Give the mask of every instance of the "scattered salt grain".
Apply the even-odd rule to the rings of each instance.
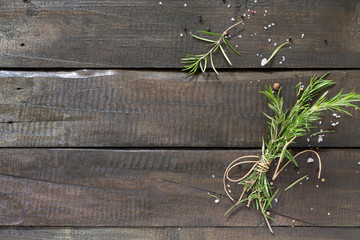
[[[302,33],[301,38],[304,38],[305,36],[305,34],[303,34]]]
[[[235,45],[236,48],[238,48],[238,45]]]
[[[179,232],[181,229],[182,228],[178,228]]]
[[[359,160],[358,165],[360,165],[360,161]]]
[[[302,185],[302,182],[298,183],[301,185]]]
[[[275,23],[271,23],[272,26],[275,26]]]
[[[319,143],[323,141],[323,139],[324,135],[319,135],[318,137],[318,141]]]
[[[259,56],[258,52],[256,55],[257,56]]]
[[[271,187],[273,184],[273,182],[270,182]]]
[[[315,209],[311,208],[310,210],[313,211]]]
[[[221,202],[220,201],[220,199],[216,198],[214,202],[217,203]]]
[[[180,33],[180,37],[183,37],[183,35],[184,34]]]
[[[289,50],[290,49],[293,47],[289,46]]]
[[[242,35],[238,35],[239,38],[242,38]]]
[[[285,56],[282,56],[282,61],[285,61],[286,60]]]
[[[254,0],[254,3],[257,3],[257,0]]]
[[[268,40],[269,44],[271,41],[270,37]]]
[[[334,116],[336,118],[340,118],[341,116],[335,113],[333,113],[332,116]]]
[[[231,191],[232,190],[228,189],[228,192],[231,193]]]
[[[274,43],[274,46],[278,45],[276,44],[278,43]]]
[[[306,177],[306,180],[309,180],[309,177]]]
[[[162,5],[162,2],[159,2],[159,5]]]
[[[227,184],[227,187],[230,188],[230,186],[231,185]]]
[[[265,10],[264,12],[267,13],[269,11]]]
[[[292,220],[293,223],[295,223],[295,220]]]
[[[310,142],[310,139],[308,138],[306,138],[307,142]]]
[[[213,178],[216,176],[212,175],[212,179]]]
[[[317,189],[319,186],[320,185],[316,185]]]
[[[281,62],[280,60],[279,64],[283,64],[282,60]]]
[[[330,124],[335,127],[336,126],[340,123],[338,122]]]
[[[268,27],[264,26],[264,29],[267,30],[267,28]]]
[[[319,124],[322,124],[322,121],[319,121]]]
[[[313,163],[314,161],[314,159],[312,158],[308,158],[307,163]]]
[[[229,9],[231,5],[229,4],[227,6]]]
[[[269,29],[272,25],[270,24],[268,25]]]
[[[184,3],[184,7],[188,6],[187,5],[187,3]]]
[[[331,215],[329,211],[328,214],[329,217]]]
[[[265,59],[264,57],[261,62],[261,66],[262,66],[266,65],[267,61],[266,57]]]
[[[235,20],[234,16],[233,18],[232,16],[231,21],[234,22]]]
[[[278,202],[278,199],[277,198],[273,199],[276,201],[274,202]]]

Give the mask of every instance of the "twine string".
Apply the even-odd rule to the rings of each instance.
[[[238,158],[232,161],[227,167],[224,174],[223,179],[223,184],[224,190],[226,194],[231,201],[235,202],[235,200],[230,194],[227,189],[226,182],[227,180],[231,182],[238,183],[242,181],[255,171],[261,173],[265,173],[269,170],[271,162],[263,155],[260,156],[256,155],[247,155]],[[237,179],[230,178],[229,175],[230,171],[236,167],[244,164],[254,164],[247,173],[241,177]],[[280,158],[275,171],[272,177],[272,180],[275,180],[278,176],[292,160],[289,160],[280,168],[281,163],[285,152],[288,145],[295,140],[295,137],[288,141],[284,146],[281,152]],[[298,153],[294,156],[294,159],[299,156],[307,152],[310,152],[315,154],[317,158],[319,163],[319,167],[318,178],[320,179],[322,167],[320,155],[316,151],[312,150],[305,150]],[[238,203],[240,202],[245,192],[249,190],[245,188],[237,202]],[[244,161],[243,159],[248,159],[250,158],[254,158],[259,160],[248,160]]]

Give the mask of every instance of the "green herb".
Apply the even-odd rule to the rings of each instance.
[[[282,47],[289,43],[290,42],[284,42],[275,49],[269,58],[269,59],[264,58],[262,62],[261,63],[262,66],[264,66],[269,63],[272,59]]]
[[[215,67],[213,59],[213,55],[218,51],[220,51],[230,66],[233,65],[232,64],[226,53],[222,44],[226,45],[236,53],[239,55],[241,55],[230,43],[227,38],[229,30],[243,22],[241,21],[233,25],[228,28],[221,34],[205,31],[197,31],[199,33],[210,35],[219,37],[215,40],[197,36],[193,34],[191,34],[194,38],[209,43],[210,46],[212,46],[208,52],[204,54],[200,54],[196,55],[188,54],[183,58],[182,57],[181,62],[184,67],[183,71],[188,71],[190,75],[196,73],[200,65],[201,72],[205,72],[208,64],[210,61],[210,64],[215,73],[218,74],[218,73]]]
[[[299,179],[295,181],[286,188],[283,190],[286,191],[288,190],[298,183],[307,177],[309,176],[307,175],[304,176]]]
[[[242,178],[235,180],[231,180],[228,176],[229,172],[233,166],[242,164],[236,161],[245,157],[256,157],[256,156],[244,156],[232,162],[226,170],[224,176],[224,188],[227,195],[233,200],[226,190],[225,180],[228,179],[243,186],[243,191],[235,206],[243,202],[247,202],[248,207],[251,202],[256,209],[260,209],[271,232],[273,233],[268,220],[270,213],[266,210],[270,207],[276,193],[273,193],[273,188],[270,184],[266,174],[273,160],[278,158],[277,169],[273,176],[273,180],[277,177],[279,168],[284,158],[290,159],[285,165],[292,161],[297,166],[296,158],[291,153],[287,148],[296,138],[306,135],[309,130],[313,128],[312,124],[320,119],[323,111],[328,110],[342,112],[351,116],[351,114],[343,108],[348,107],[353,107],[357,109],[360,108],[352,103],[360,101],[360,94],[357,94],[353,91],[344,95],[342,90],[335,96],[331,98],[327,98],[328,91],[323,92],[316,101],[312,101],[320,92],[334,85],[335,81],[323,79],[327,74],[320,76],[312,75],[309,85],[303,90],[301,81],[296,86],[296,92],[298,99],[294,106],[291,110],[283,110],[284,99],[280,97],[281,87],[275,95],[270,85],[262,93],[266,95],[270,101],[267,106],[274,111],[274,115],[270,116],[264,112],[264,114],[269,120],[270,134],[266,143],[263,138],[262,151],[261,157],[257,156],[257,161],[244,161],[241,163],[254,163],[252,169]],[[246,197],[242,198],[245,194],[243,193],[247,193]]]

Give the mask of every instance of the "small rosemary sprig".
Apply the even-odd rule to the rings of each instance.
[[[214,40],[202,37],[192,34],[191,35],[195,38],[202,41],[208,42],[212,47],[208,52],[204,54],[200,54],[196,55],[188,54],[183,58],[182,57],[181,62],[184,67],[183,71],[188,71],[190,75],[195,74],[198,69],[199,65],[202,72],[205,72],[210,58],[210,63],[212,68],[217,75],[218,73],[214,64],[213,58],[213,54],[220,50],[220,51],[230,66],[233,65],[232,64],[225,51],[222,43],[230,47],[233,51],[239,55],[241,55],[230,43],[227,38],[229,30],[242,23],[242,21],[236,23],[228,28],[221,34],[211,32],[207,31],[197,31],[199,33],[210,35],[219,37],[217,40]]]
[[[279,158],[277,170],[283,159],[287,158],[297,166],[295,158],[287,148],[294,139],[306,135],[311,128],[314,122],[319,121],[323,111],[328,110],[342,112],[351,116],[351,114],[343,108],[348,107],[353,107],[357,109],[360,108],[352,103],[360,101],[360,94],[357,94],[353,91],[344,95],[342,90],[336,95],[329,99],[327,97],[328,91],[324,92],[313,104],[312,101],[320,92],[334,85],[335,81],[323,79],[327,74],[321,76],[312,76],[309,84],[304,90],[300,81],[296,86],[298,99],[294,106],[291,110],[283,111],[283,99],[280,95],[281,89],[275,95],[270,85],[262,93],[266,95],[270,101],[267,106],[274,111],[274,116],[270,116],[264,112],[264,114],[269,120],[270,134],[266,143],[263,138],[262,150],[262,154],[254,166],[254,170],[240,181],[237,183],[243,186],[243,192],[240,198],[235,205],[228,210],[225,215],[235,207],[243,202],[247,202],[247,207],[252,203],[255,208],[260,209],[271,232],[272,232],[268,219],[272,219],[267,209],[272,206],[272,202],[278,190],[274,193],[266,174],[268,168],[275,159]],[[267,166],[266,171],[255,169],[259,166]],[[273,179],[279,174],[274,174]],[[242,198],[245,194],[243,193],[247,193],[246,197]]]

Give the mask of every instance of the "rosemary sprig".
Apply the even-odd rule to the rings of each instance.
[[[343,108],[348,107],[353,107],[358,109],[360,108],[352,103],[360,101],[360,94],[357,94],[353,91],[344,95],[342,90],[336,95],[329,99],[327,97],[328,91],[324,92],[313,104],[312,101],[320,92],[334,85],[334,81],[324,79],[327,74],[320,76],[312,76],[309,84],[304,90],[300,81],[296,86],[298,99],[294,106],[291,110],[283,111],[283,99],[280,95],[281,87],[275,95],[270,85],[262,93],[266,95],[270,101],[267,106],[274,111],[274,115],[270,116],[264,112],[264,114],[269,120],[268,124],[270,129],[270,133],[266,144],[263,138],[262,151],[262,156],[259,157],[257,166],[270,165],[275,159],[279,158],[277,167],[279,167],[283,159],[286,158],[292,161],[297,167],[297,162],[287,148],[294,139],[306,135],[313,126],[312,124],[320,119],[322,112],[326,110],[342,112],[351,116],[351,114]],[[266,173],[263,169],[257,170],[256,167],[253,171],[238,183],[243,186],[243,193],[237,203],[225,213],[225,215],[236,206],[243,202],[247,202],[247,207],[252,203],[255,208],[260,209],[264,217],[271,232],[272,232],[268,219],[272,219],[269,215],[267,209],[272,206],[271,204],[277,192],[273,193],[273,188],[270,184]],[[247,197],[243,198],[244,193],[248,193]],[[273,179],[278,176],[274,174]]]
[[[213,58],[213,54],[220,50],[220,51],[230,66],[233,65],[232,64],[226,53],[222,44],[226,45],[232,49],[236,54],[241,55],[230,43],[227,38],[229,30],[242,23],[242,21],[236,23],[228,28],[221,34],[205,31],[198,31],[198,33],[210,35],[219,37],[215,40],[210,39],[191,34],[196,39],[209,43],[212,48],[208,52],[204,54],[200,54],[196,55],[188,54],[183,58],[182,57],[181,62],[184,67],[183,71],[188,71],[190,75],[195,74],[198,69],[200,65],[201,72],[205,72],[208,64],[208,59],[210,60],[210,64],[215,73],[218,74],[214,64]]]

